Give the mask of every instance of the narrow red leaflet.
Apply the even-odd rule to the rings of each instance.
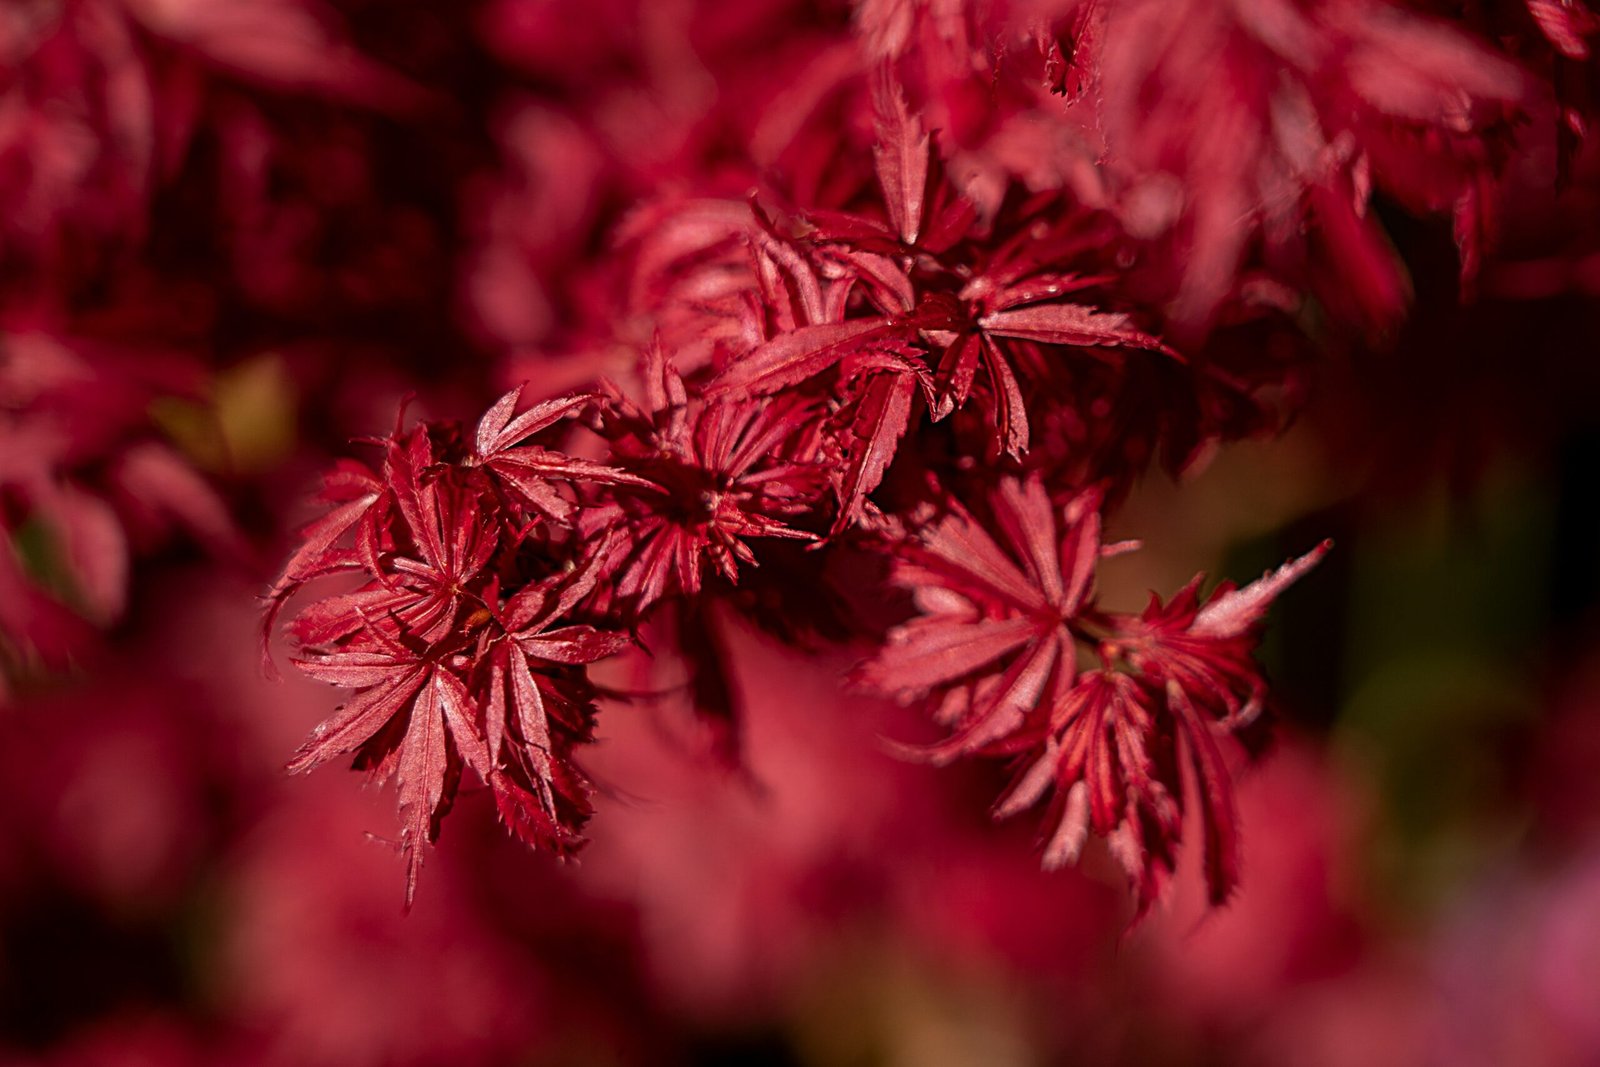
[[[873,150],[878,179],[890,218],[902,241],[915,246],[920,235],[927,186],[930,139],[917,117],[910,110],[901,87],[892,80],[887,68],[883,68],[874,84],[874,99],[878,140]]]
[[[287,766],[291,772],[308,770],[332,758],[353,752],[373,739],[389,721],[406,708],[427,681],[426,671],[421,666],[378,653],[363,653],[304,658],[295,664],[310,676],[342,687],[360,690],[334,717],[318,725]],[[352,655],[358,658],[355,664],[347,662]]]
[[[909,425],[917,382],[912,375],[887,372],[871,376],[865,388],[850,427],[850,441],[845,445],[848,463],[839,484],[839,512],[832,527],[835,534],[860,521],[866,498],[881,482]]]
[[[1288,587],[1298,581],[1321,561],[1333,547],[1332,540],[1326,540],[1306,554],[1264,574],[1260,579],[1240,589],[1216,592],[1196,614],[1190,631],[1199,636],[1225,638],[1242,634],[1261,620],[1273,601]]]
[[[513,417],[525,386],[518,386],[507,393],[483,416],[477,427],[475,438],[477,455],[485,460],[566,418],[578,414],[596,398],[582,394],[544,401]]]
[[[412,175],[393,144],[429,111],[427,93],[371,61],[324,65],[352,47],[314,0],[254,0],[241,15],[95,1],[15,17],[0,160],[57,160],[57,167],[0,167],[15,218],[0,222],[0,266],[41,288],[0,308],[0,369],[0,528],[20,545],[41,529],[48,544],[0,557],[0,644],[32,657],[54,599],[103,630],[122,613],[140,559],[166,527],[244,559],[225,504],[250,502],[274,462],[265,427],[303,423],[307,449],[365,431],[374,398],[415,388],[418,411],[484,403],[476,420],[402,419],[329,474],[265,601],[303,673],[340,690],[340,705],[291,758],[295,772],[341,758],[396,789],[409,903],[444,815],[462,790],[488,789],[507,834],[558,858],[582,848],[594,806],[583,765],[605,703],[687,704],[714,757],[741,773],[749,696],[744,630],[794,651],[861,649],[851,682],[925,713],[931,742],[901,749],[925,761],[1007,760],[1013,775],[994,816],[1040,809],[1039,862],[1051,869],[1108,854],[1127,878],[1136,922],[1165,892],[1189,833],[1214,904],[1239,881],[1233,736],[1272,704],[1256,651],[1269,605],[1322,560],[1326,543],[1241,589],[1197,579],[1139,613],[1109,607],[1100,566],[1139,542],[1103,539],[1152,467],[1188,475],[1229,442],[1279,433],[1302,408],[1324,358],[1428,332],[1398,329],[1413,303],[1445,322],[1419,234],[1451,217],[1463,295],[1489,301],[1506,278],[1549,296],[1584,283],[1581,233],[1560,256],[1530,239],[1526,272],[1503,260],[1525,234],[1526,130],[1559,123],[1552,154],[1567,160],[1593,116],[1581,69],[1598,31],[1590,6],[1519,0],[1453,13],[1386,0],[1214,4],[1208,0],[1073,0],[1046,6],[872,0],[797,16],[785,4],[685,11],[669,33],[623,1],[575,21],[514,0],[422,28],[403,12],[388,31],[352,6],[350,40],[380,41],[397,68],[442,79],[487,47],[471,102],[501,101],[484,123],[443,130],[437,159]],[[178,288],[167,259],[192,245],[228,260],[212,294],[187,263]],[[280,368],[287,400],[241,376],[257,357]],[[267,84],[340,107],[291,108],[254,98]],[[162,208],[178,192],[201,206],[196,232]]]
[[[710,398],[729,393],[737,395],[766,395],[799,384],[831,367],[847,356],[860,351],[873,342],[885,340],[905,331],[894,319],[886,316],[840,323],[828,323],[804,326],[773,338],[731,364],[706,387],[706,396]]]
[[[1141,617],[1105,613],[1094,602],[1094,572],[1101,558],[1126,551],[1126,544],[1101,544],[1102,491],[1096,486],[1055,505],[1041,480],[1001,480],[974,512],[947,501],[944,516],[901,545],[894,581],[916,592],[920,614],[893,630],[885,647],[856,671],[859,682],[900,700],[921,702],[950,733],[944,741],[913,753],[937,763],[972,755],[1015,756],[1019,772],[993,810],[997,818],[1011,817],[1051,796],[1041,848],[1047,868],[1076,862],[1090,833],[1104,837],[1136,892],[1135,922],[1157,901],[1175,865],[1186,802],[1200,811],[1209,899],[1221,904],[1238,881],[1236,817],[1225,759],[1216,739],[1250,719],[1263,701],[1266,686],[1250,656],[1265,607],[1325,555],[1326,544],[1239,591],[1224,587],[1202,608],[1196,580],[1165,605],[1157,599]],[[1078,672],[1078,650],[1091,650],[1101,666]],[[1182,760],[1192,767],[1196,787],[1186,795]]]
[[[1180,686],[1174,680],[1167,683],[1167,706],[1176,716],[1180,726],[1179,738],[1194,766],[1198,799],[1203,808],[1202,826],[1205,834],[1205,875],[1210,902],[1214,905],[1225,903],[1238,882],[1239,869],[1235,803],[1230,779],[1223,757],[1212,736],[1210,726],[1200,717]]]
[[[990,336],[1016,338],[1044,343],[1087,347],[1123,347],[1167,351],[1160,341],[1135,328],[1127,315],[1101,312],[1077,304],[1051,303],[1030,305],[992,313],[979,320],[979,324]]]
[[[410,907],[414,899],[426,844],[432,840],[435,816],[443,800],[449,759],[444,719],[435,686],[429,685],[423,688],[413,707],[409,724],[400,748],[396,777],[403,826],[402,843],[407,858],[406,907]]]

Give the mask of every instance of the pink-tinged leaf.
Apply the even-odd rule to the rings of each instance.
[[[1170,872],[1161,858],[1152,854],[1145,830],[1136,813],[1132,813],[1105,837],[1108,852],[1123,872],[1135,892],[1135,909],[1129,925],[1130,929],[1140,923],[1157,900]]]
[[[916,304],[916,289],[908,274],[895,259],[889,256],[860,250],[853,250],[844,254],[845,264],[875,294],[881,303],[899,313],[910,313]],[[850,282],[856,278],[846,278]]]
[[[917,583],[909,589],[916,607],[923,615],[942,615],[966,617],[975,620],[981,615],[970,598],[962,593],[939,585]]]
[[[595,398],[589,394],[579,394],[545,401],[512,418],[525,386],[519,386],[504,395],[483,417],[478,424],[475,438],[477,454],[485,458],[493,456],[581,410]]]
[[[1069,669],[1073,642],[1062,628],[1036,641],[1008,667],[993,690],[986,693],[972,720],[963,724],[956,735],[929,750],[932,762],[943,763],[960,756],[978,753],[1016,733],[1023,725],[1029,712],[1036,708],[1046,685],[1060,662],[1063,669]]]
[[[868,56],[876,60],[887,60],[897,58],[905,52],[917,25],[918,7],[916,0],[861,0],[855,6],[856,27]]]
[[[1010,608],[1030,612],[1048,606],[1042,593],[1001,549],[971,515],[962,510],[954,510],[923,534],[923,546],[908,549],[908,555],[917,566],[934,569],[949,585],[988,599],[997,599]]]
[[[1088,838],[1090,828],[1089,807],[1089,789],[1086,781],[1078,780],[1068,788],[1056,828],[1046,843],[1040,864],[1046,871],[1059,870],[1076,863]]]
[[[979,209],[973,201],[946,183],[939,189],[943,178],[930,179],[930,185],[939,190],[935,195],[925,216],[923,230],[919,243],[920,250],[936,255],[945,253],[971,234],[979,219]],[[930,168],[939,169],[939,160],[935,154],[930,161]]]
[[[979,326],[991,336],[1016,338],[1040,343],[1090,347],[1127,347],[1169,352],[1159,340],[1137,329],[1126,314],[1100,312],[1086,306],[1064,303],[1030,305],[992,313],[979,320]]]
[[[552,789],[551,741],[548,717],[539,687],[529,668],[525,657],[514,653],[510,656],[513,700],[517,714],[517,722],[524,753],[529,762],[533,780],[546,810],[553,813],[555,804]]]
[[[126,0],[126,6],[153,34],[187,46],[210,62],[242,77],[275,87],[333,95],[375,106],[414,107],[427,97],[418,86],[368,60],[342,41],[332,26],[329,10],[310,0],[231,0],[223,5],[206,0]]]
[[[1101,709],[1091,728],[1084,729],[1083,736],[1088,747],[1085,769],[1086,780],[1090,785],[1090,799],[1091,829],[1106,835],[1114,829],[1126,810],[1127,781],[1120,774],[1111,734],[1121,726],[1116,720],[1116,709]]]
[[[1042,753],[1030,763],[995,804],[992,813],[996,820],[1009,818],[1033,806],[1048,792],[1056,780],[1059,758],[1059,750],[1054,740],[1049,740]]]
[[[1090,594],[1099,560],[1126,549],[1116,545],[1102,546],[1101,491],[1091,488],[1078,496],[1066,507],[1063,521],[1067,528],[1061,542],[1059,558],[1065,562],[1067,579],[1062,602],[1064,610],[1075,612]]]
[[[592,482],[597,484],[622,485],[644,488],[652,484],[645,480],[601,463],[575,458],[563,453],[534,446],[498,451],[486,466],[498,475],[525,479],[530,476]]]
[[[516,638],[517,645],[527,657],[563,664],[588,664],[625,650],[632,643],[626,634],[605,632],[586,625],[576,625],[545,631],[534,637]]]
[[[388,533],[387,524],[393,500],[392,491],[383,490],[356,523],[355,546],[357,555],[368,574],[384,575],[380,557],[385,547],[385,540]]]
[[[435,458],[427,433],[418,428],[402,446],[389,445],[383,471],[390,481],[394,501],[423,555],[431,561],[443,558],[442,533],[438,519],[438,487],[425,477]]]
[[[1247,586],[1216,597],[1199,610],[1189,631],[1196,636],[1229,638],[1243,633],[1260,620],[1276,597],[1316,566],[1332,547],[1332,540],[1325,540],[1308,553],[1264,574],[1261,578]]]
[[[474,706],[476,702],[462,681],[452,672],[442,667],[433,671],[430,683],[434,690],[436,701],[442,710],[453,742],[463,761],[477,773],[482,781],[488,783],[494,768],[485,739],[481,736],[475,721]]]
[[[589,551],[577,568],[568,574],[524,587],[497,612],[502,624],[507,631],[526,636],[538,635],[549,623],[563,616],[593,591],[606,569],[610,555],[617,543],[617,537],[608,530],[589,546]]]
[[[608,576],[608,569],[616,546],[621,539],[614,529],[608,529],[588,541],[587,552],[579,566],[569,574],[561,585],[556,599],[554,612],[556,617],[565,615],[593,592],[601,580]]]
[[[497,659],[493,662],[490,672],[488,703],[484,712],[485,731],[490,767],[497,770],[501,765],[501,754],[506,735],[507,712],[505,692],[506,680],[502,662]]]
[[[1005,288],[989,297],[988,304],[994,312],[1001,312],[1039,301],[1056,300],[1071,293],[1116,281],[1117,275],[1039,274]],[[981,278],[969,284],[964,292],[978,288]]]
[[[732,403],[710,403],[701,409],[694,436],[701,463],[705,468],[742,481],[759,463],[772,464],[774,456],[781,454],[783,444],[794,436],[811,418],[807,404],[787,402],[787,398],[776,398],[760,405]],[[779,474],[792,471],[792,467],[774,465],[767,467],[765,474]]]
[[[1195,784],[1202,810],[1201,821],[1205,837],[1205,869],[1209,900],[1215,906],[1225,902],[1238,882],[1239,870],[1236,809],[1231,781],[1222,755],[1208,727],[1177,683],[1169,681],[1167,685],[1168,706],[1180,723],[1179,739],[1188,749],[1196,774]]]
[[[949,620],[936,616],[916,619],[893,630],[876,657],[862,667],[859,675],[865,683],[883,692],[919,696],[940,685],[958,680],[1035,640],[1039,634],[1039,621],[1025,617],[997,620]]]
[[[1368,331],[1381,332],[1391,328],[1402,319],[1412,295],[1410,282],[1397,252],[1371,221],[1360,214],[1347,195],[1320,183],[1311,189],[1310,202],[1319,234],[1356,314],[1365,317]]]
[[[317,647],[331,645],[362,630],[366,620],[391,616],[405,622],[413,618],[420,594],[411,589],[389,587],[375,582],[351,593],[327,597],[309,605],[287,626],[287,632],[303,647]]]
[[[616,583],[616,593],[625,601],[634,601],[640,611],[664,597],[670,583],[677,582],[679,589],[690,594],[698,591],[698,565],[700,546],[691,542],[687,534],[675,526],[664,525],[657,528],[629,560]]]
[[[743,200],[707,198],[696,200],[670,199],[632,211],[620,220],[614,235],[617,244],[630,246],[634,254],[629,301],[634,307],[643,304],[652,290],[672,275],[676,264],[700,260],[716,249],[734,247],[745,241],[754,224],[750,204]]]
[[[916,382],[913,376],[906,374],[884,373],[874,376],[866,388],[850,427],[849,461],[839,487],[840,511],[832,529],[837,534],[860,519],[866,497],[880,484],[908,427]]]
[[[445,725],[435,690],[431,686],[424,688],[415,703],[405,737],[401,744],[396,776],[403,827],[402,840],[407,862],[406,908],[413,903],[426,844],[432,840],[434,818],[443,798],[449,759],[447,750]]]
[[[882,340],[902,330],[895,320],[884,317],[805,326],[772,338],[729,366],[706,387],[706,395],[711,398],[731,391],[761,395],[795,385],[823,371],[871,342]]]
[[[912,114],[902,89],[886,66],[881,68],[874,86],[877,142],[873,150],[878,178],[892,223],[902,240],[908,245],[916,243],[920,235],[927,187],[930,139],[917,116]]]
[[[477,454],[483,456],[495,451],[497,441],[511,419],[519,402],[525,383],[515,387],[506,393],[480,418],[475,435],[475,443]]]
[[[499,478],[517,499],[536,512],[550,519],[564,524],[571,521],[575,512],[575,505],[565,497],[546,479],[545,472],[536,468],[526,469],[514,464],[503,465],[492,463],[486,467]]]
[[[994,514],[1007,540],[1018,552],[1033,582],[1040,587],[1049,603],[1056,606],[1064,603],[1063,575],[1055,541],[1055,522],[1048,496],[1040,479],[1033,475],[1024,481],[1009,478],[1001,481],[994,496]]]
[[[286,770],[292,773],[306,771],[331,758],[354,751],[373,737],[408,704],[424,684],[425,676],[421,670],[413,670],[385,685],[376,687],[356,695],[330,719],[318,725],[290,760]],[[390,678],[396,673],[391,668]]]
[[[657,338],[653,340],[645,350],[642,375],[648,410],[657,415],[668,413],[667,437],[676,441],[685,431],[687,394],[681,375]]]
[[[811,240],[821,243],[838,243],[859,251],[864,251],[883,256],[892,256],[905,253],[902,244],[896,233],[878,221],[851,213],[824,209],[811,209],[805,216],[807,223],[812,227]]]
[[[385,485],[366,464],[347,458],[343,458],[336,461],[333,467],[323,475],[321,486],[315,498],[327,504],[336,504],[379,493]]]
[[[945,349],[935,375],[936,388],[930,414],[934,421],[940,421],[965,404],[983,354],[983,340],[981,334],[973,332],[962,332]]]
[[[497,772],[491,783],[498,813],[506,828],[520,840],[531,847],[552,849],[559,854],[569,853],[581,844],[581,840],[557,822],[543,801],[519,785],[506,774]]]
[[[323,654],[310,654],[297,658],[294,662],[301,671],[311,677],[344,688],[360,688],[382,684],[393,679],[397,669],[408,665],[391,651],[356,649]]]
[[[375,506],[380,494],[372,493],[341,505],[302,528],[299,534],[301,544],[293,553],[272,590],[273,597],[281,596],[294,584],[324,569],[339,540]]]
[[[764,283],[778,287],[796,303],[791,307],[795,325],[824,322],[825,303],[819,278],[809,260],[799,252],[789,240],[779,236],[768,227],[755,232],[754,242],[771,265],[760,272]],[[758,211],[757,218],[762,220],[766,217]]]
[[[1343,62],[1351,89],[1373,107],[1395,118],[1450,128],[1466,100],[1516,102],[1527,90],[1524,79],[1514,62],[1482,47],[1462,32],[1444,22],[1411,17],[1388,5],[1372,5],[1356,43]]]
[[[1030,429],[1024,400],[1019,384],[1006,360],[986,336],[984,342],[986,356],[985,365],[989,372],[993,397],[993,421],[999,446],[1009,455],[1019,458],[1028,451],[1030,443]]]

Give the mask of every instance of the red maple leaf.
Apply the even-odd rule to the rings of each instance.
[[[666,595],[699,593],[708,567],[730,583],[737,582],[739,566],[757,563],[750,538],[814,539],[816,535],[788,524],[788,519],[815,507],[826,480],[816,461],[816,416],[811,398],[792,393],[761,404],[732,397],[690,397],[679,374],[658,347],[653,347],[646,366],[647,398],[643,408],[617,395],[604,430],[612,444],[614,464],[633,479],[613,491],[611,505],[586,512],[586,529],[620,526],[613,594],[638,614]]]
[[[603,484],[645,486],[643,481],[610,467],[527,442],[529,438],[593,405],[597,397],[581,394],[544,401],[514,416],[524,387],[519,386],[502,396],[479,421],[475,439],[475,460],[519,502],[550,519],[569,522],[575,511],[574,503],[559,493],[556,486],[562,482],[581,481]]]
[[[305,529],[305,540],[273,590],[268,618],[301,584],[345,570],[366,575],[365,585],[308,604],[286,628],[303,650],[294,663],[312,677],[355,691],[351,700],[309,738],[289,766],[298,771],[354,751],[357,765],[397,782],[408,866],[407,901],[413,896],[426,842],[433,840],[467,767],[491,788],[506,826],[529,844],[566,855],[578,847],[589,810],[585,780],[573,761],[574,748],[591,738],[594,692],[582,668],[623,648],[628,638],[570,617],[594,589],[610,551],[603,541],[579,545],[569,524],[576,504],[553,488],[562,479],[581,478],[621,485],[638,481],[610,468],[522,442],[591,398],[552,401],[513,419],[518,392],[513,390],[482,420],[471,452],[448,426],[422,425],[386,439],[381,476],[359,464],[345,464],[329,479],[323,495],[334,509]]]
[[[372,629],[369,641],[332,652],[303,655],[294,662],[311,677],[357,692],[332,718],[319,725],[288,764],[291,771],[305,771],[333,757],[356,751],[359,765],[373,769],[376,777],[396,777],[403,821],[402,844],[408,864],[406,903],[412,902],[423,859],[423,844],[437,838],[438,817],[454,793],[462,759],[486,768],[482,738],[472,720],[472,699],[444,650],[416,651]]]
[[[940,762],[964,755],[1015,756],[1021,772],[995,809],[996,818],[1016,814],[1050,794],[1043,863],[1052,868],[1075,862],[1091,833],[1105,839],[1137,891],[1136,920],[1153,904],[1173,867],[1183,828],[1185,762],[1193,768],[1204,835],[1207,879],[1212,902],[1224,901],[1237,881],[1237,849],[1231,783],[1217,739],[1254,716],[1266,689],[1252,655],[1265,607],[1327,552],[1327,544],[1243,589],[1222,586],[1202,608],[1198,601],[1199,577],[1165,607],[1158,599],[1139,617],[1103,612],[1093,601],[1093,577],[1099,559],[1132,546],[1101,544],[1097,492],[1080,493],[1057,516],[1040,482],[1006,480],[986,499],[983,522],[957,503],[897,548],[893,582],[912,591],[919,614],[890,633],[887,645],[857,671],[861,682],[902,699],[924,701],[952,736],[919,754]],[[1100,658],[1099,668],[1078,672],[1080,648]]]
[[[892,631],[884,648],[858,672],[866,685],[905,700],[938,697],[937,719],[955,733],[930,753],[938,761],[984,750],[1019,731],[1035,706],[1052,702],[1071,685],[1076,671],[1074,626],[1092,588],[1094,568],[1102,552],[1098,495],[1082,493],[1067,507],[1059,540],[1054,509],[1038,479],[1001,481],[988,501],[1000,544],[973,515],[952,500],[946,513],[897,548],[892,581],[913,593],[920,615]]]
[[[477,658],[487,691],[483,714],[487,741],[484,764],[475,768],[492,788],[502,820],[522,841],[566,855],[581,845],[581,828],[591,812],[585,780],[571,760],[574,745],[591,740],[594,714],[593,690],[578,668],[620,651],[630,643],[627,636],[564,621],[575,605],[593,592],[608,552],[603,545],[591,551],[586,561],[572,572],[527,586],[493,612],[497,628],[485,631]]]

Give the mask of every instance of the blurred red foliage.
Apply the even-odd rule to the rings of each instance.
[[[1590,1063],[1600,1043],[1579,991],[1593,966],[1593,707],[1583,669],[1592,601],[1594,374],[1581,349],[1597,322],[1596,12],[1579,0],[753,0],[470,0],[19,0],[0,9],[0,723],[0,1064],[852,1061],[949,1061]],[[1469,834],[1419,839],[1426,804],[1385,779],[1349,731],[1364,700],[1360,600],[1381,568],[1377,513],[1466,498],[1513,467],[1532,482],[1556,458],[1550,601],[1514,692],[1555,712],[1418,748],[1495,766]],[[1159,512],[1165,478],[1193,483],[1229,444],[1274,441],[1294,491],[1234,485],[1202,522]],[[282,776],[341,758],[394,789],[368,804],[338,778]],[[270,652],[334,688],[257,676],[259,616]],[[1250,570],[1293,559],[1244,588],[1181,582],[1200,567]],[[1263,627],[1265,609],[1325,556],[1330,533],[1342,547],[1282,603],[1283,643]],[[1417,871],[1418,916],[1377,888],[1390,870]],[[1424,595],[1445,626],[1473,618],[1451,586]],[[1134,607],[1118,570],[1172,595]],[[1300,726],[1254,764],[1281,711]],[[1043,802],[1041,832],[997,820]],[[1489,611],[1505,647],[1520,615]]]

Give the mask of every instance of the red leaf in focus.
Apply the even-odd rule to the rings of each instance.
[[[402,845],[407,857],[406,907],[413,902],[423,859],[424,843],[433,840],[436,815],[443,801],[449,761],[444,720],[437,687],[431,683],[422,689],[412,708],[409,723],[399,751],[396,779],[403,826]]]
[[[940,761],[983,750],[1020,731],[1033,708],[1070,685],[1075,671],[1075,641],[1069,625],[1088,593],[1099,552],[1098,498],[1092,493],[1076,498],[1066,514],[1067,533],[1058,547],[1056,518],[1040,481],[1002,480],[988,501],[1006,548],[997,543],[972,514],[951,501],[948,514],[897,549],[893,582],[916,593],[921,615],[891,632],[885,647],[858,670],[858,678],[869,687],[909,700],[938,694],[940,700],[957,702],[941,715],[956,731],[929,754]]]
[[[765,395],[799,384],[836,364],[851,354],[865,350],[869,345],[905,331],[893,318],[881,317],[837,323],[823,323],[800,327],[772,338],[729,366],[706,387],[707,398],[726,393]]]
[[[1333,547],[1331,540],[1325,540],[1306,554],[1264,574],[1260,579],[1240,589],[1219,589],[1195,615],[1191,632],[1197,635],[1221,638],[1230,638],[1243,634],[1260,623],[1267,609],[1285,589],[1296,582],[1318,564]]]
[[[1079,347],[1111,346],[1141,348],[1170,352],[1160,341],[1133,327],[1127,315],[1101,312],[1081,305],[1061,303],[1039,304],[991,313],[978,320],[978,325],[990,335]]]
[[[878,179],[891,221],[901,240],[908,245],[915,245],[920,236],[928,183],[930,140],[918,117],[911,112],[902,89],[885,66],[874,83],[877,141],[873,149]]]
[[[915,376],[885,371],[871,376],[864,388],[849,430],[849,441],[846,445],[848,461],[839,486],[839,513],[832,528],[835,535],[861,519],[865,499],[880,483],[909,424],[916,387]]]
[[[757,562],[747,539],[771,537],[811,541],[816,535],[787,525],[786,516],[812,508],[824,492],[827,476],[815,459],[814,401],[796,394],[759,402],[725,393],[689,400],[682,380],[664,354],[653,347],[647,374],[648,410],[620,400],[605,431],[612,441],[614,462],[635,480],[615,493],[615,505],[589,512],[590,530],[618,525],[621,533],[614,591],[637,614],[668,594],[696,595],[702,587],[706,562],[726,581],[736,582],[739,566]]]
[[[1166,687],[1167,707],[1175,716],[1180,726],[1179,737],[1193,763],[1196,775],[1196,787],[1203,810],[1202,826],[1205,834],[1205,878],[1211,903],[1216,906],[1225,902],[1238,882],[1239,872],[1236,807],[1230,777],[1209,725],[1198,714],[1181,687],[1170,679]]]
[[[583,481],[601,484],[645,486],[644,482],[615,468],[534,445],[517,446],[528,438],[577,413],[594,401],[593,395],[576,395],[542,402],[512,418],[522,392],[521,385],[504,395],[481,419],[475,436],[477,460],[527,506],[551,518],[566,521],[573,515],[573,504],[556,491],[551,481]]]

